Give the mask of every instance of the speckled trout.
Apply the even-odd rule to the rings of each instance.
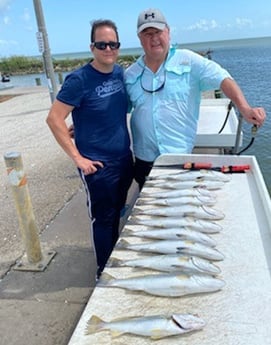
[[[220,261],[224,259],[224,255],[216,249],[195,242],[178,240],[160,240],[135,244],[131,244],[127,241],[123,239],[120,239],[115,248],[118,249],[127,249],[135,251],[144,252],[166,254],[182,254],[186,255],[197,256],[209,260],[216,261]]]
[[[135,291],[142,291],[148,294],[167,297],[178,297],[186,295],[219,291],[224,287],[225,283],[224,281],[215,277],[208,275],[195,274],[191,275],[187,274],[176,274],[172,273],[164,274],[154,274],[122,279],[116,279],[107,273],[105,271],[96,285],[99,287],[113,287],[122,288]]]
[[[145,197],[162,198],[176,197],[191,196],[199,196],[214,197],[214,192],[208,190],[204,188],[193,188],[183,189],[171,190],[167,189],[162,191],[152,190],[154,188],[146,188],[144,191],[144,189],[140,192],[140,196],[141,198]]]
[[[225,217],[224,213],[219,210],[206,206],[184,205],[179,206],[160,206],[162,207],[156,206],[151,207],[137,206],[133,208],[133,214],[138,215],[140,214],[145,215],[155,216],[172,217],[194,217],[199,219],[214,220],[220,220]]]
[[[144,185],[144,189],[148,188],[149,187],[153,188],[153,187],[157,188],[166,189],[189,189],[201,187],[201,188],[205,188],[208,190],[215,190],[220,189],[226,184],[222,181],[205,181],[200,180],[184,181],[170,181],[164,180],[166,181],[157,180],[159,181],[146,181]]]
[[[128,220],[127,224],[131,224],[142,225],[150,227],[167,228],[165,229],[172,228],[178,228],[183,227],[204,233],[216,233],[222,231],[222,226],[218,224],[213,221],[193,218],[191,217],[182,217],[178,218],[166,217],[161,217],[139,216],[131,215]]]
[[[184,197],[168,198],[138,198],[136,204],[137,206],[144,205],[149,205],[170,206],[176,206],[185,205],[189,204],[199,206],[204,205],[211,206],[215,205],[216,201],[216,197],[202,196],[182,196]]]
[[[137,237],[154,239],[169,240],[187,240],[200,243],[208,246],[212,247],[216,246],[216,242],[213,238],[206,234],[196,231],[189,229],[183,228],[179,228],[173,229],[175,228],[163,229],[151,228],[147,230],[140,230],[142,231],[134,230],[126,226],[122,233],[122,236],[133,236]]]
[[[198,273],[212,275],[217,275],[222,272],[219,267],[215,265],[210,261],[198,257],[192,256],[188,256],[177,254],[170,254],[166,255],[156,255],[148,256],[141,258],[129,260],[123,260],[113,257],[110,258],[107,264],[107,267],[122,267],[145,268],[165,272],[180,272],[192,274]]]
[[[169,316],[156,315],[137,317],[131,317],[121,318],[106,322],[94,314],[87,323],[86,334],[91,334],[103,331],[110,331],[112,338],[127,334],[133,334],[139,336],[149,337],[154,340],[156,340],[171,336],[178,335],[202,329],[205,325],[204,320],[195,315],[189,314],[173,314]]]
[[[173,170],[172,172],[162,173],[148,176],[147,180],[164,180],[189,181],[193,180],[210,181],[216,181],[229,182],[231,179],[229,175],[225,175],[224,173],[216,171],[208,170],[189,171],[187,170],[175,171]]]

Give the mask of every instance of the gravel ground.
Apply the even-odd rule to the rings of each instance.
[[[1,189],[0,200],[0,217],[1,221],[0,232],[1,243],[0,250],[0,277],[7,273],[11,267],[24,252],[13,194],[8,180],[4,158],[5,153],[15,151],[21,153],[25,172],[27,177],[29,190],[37,227],[42,234],[46,227],[78,190],[82,186],[75,166],[58,145],[45,122],[46,117],[51,104],[48,89],[42,87],[22,88],[0,91],[0,114],[1,128],[0,145],[1,161],[0,165],[1,169],[0,182]],[[16,97],[5,97],[11,95]]]

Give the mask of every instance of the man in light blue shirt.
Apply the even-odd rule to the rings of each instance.
[[[152,162],[162,153],[190,153],[194,145],[200,108],[201,92],[209,90],[221,89],[227,97],[231,99],[247,121],[260,126],[265,118],[265,112],[263,108],[251,108],[247,102],[241,90],[228,72],[216,63],[189,50],[170,48],[170,30],[164,15],[157,9],[147,9],[138,16],[137,33],[145,53],[125,71],[125,82],[132,106],[131,126],[133,141],[133,147],[136,160],[135,165],[135,178],[141,188],[152,167]]]

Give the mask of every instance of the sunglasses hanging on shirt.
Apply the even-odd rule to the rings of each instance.
[[[146,66],[144,66],[144,67],[141,74],[139,78],[140,78],[140,85],[143,90],[144,91],[148,93],[152,93],[157,92],[163,89],[165,85],[166,79],[166,70],[164,70],[164,78],[162,84],[155,89],[153,90],[149,89],[145,87],[144,88],[143,82],[144,81],[142,81]]]

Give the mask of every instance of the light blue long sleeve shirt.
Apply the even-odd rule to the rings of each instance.
[[[164,64],[160,66],[158,71],[154,74],[144,63],[143,55],[132,65],[125,71],[125,83],[132,106],[131,121],[131,126],[133,145],[133,150],[136,157],[142,160],[152,162],[160,155],[164,153],[190,153],[193,148],[195,140],[199,115],[201,92],[203,91],[219,89],[222,81],[226,78],[231,78],[230,74],[218,64],[193,52],[188,50],[171,48]],[[164,82],[164,86],[159,91],[151,93],[142,89],[155,90],[162,86]]]

